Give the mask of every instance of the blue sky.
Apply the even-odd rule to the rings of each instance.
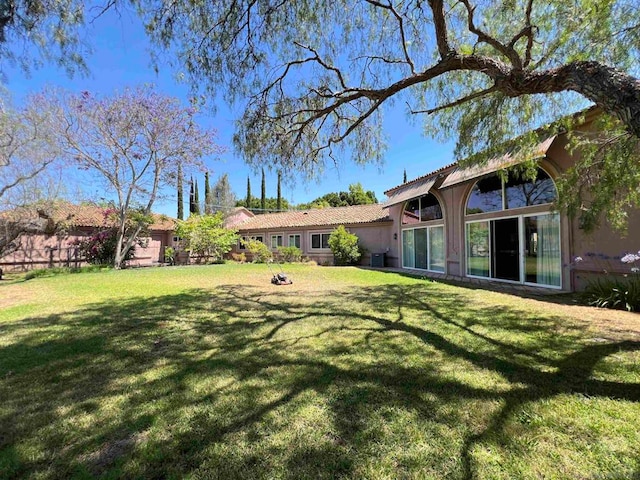
[[[27,75],[19,70],[3,66],[6,77],[5,86],[18,106],[29,93],[38,91],[47,86],[61,87],[73,91],[88,91],[108,95],[125,88],[147,83],[153,83],[159,92],[180,98],[186,105],[189,91],[187,86],[176,81],[176,72],[165,66],[157,74],[150,66],[149,45],[140,21],[132,14],[125,11],[119,15],[110,11],[87,27],[87,41],[94,50],[85,57],[90,71],[89,77],[77,76],[69,78],[63,69],[52,66],[46,66]],[[386,113],[385,126],[388,147],[383,165],[358,166],[345,159],[340,168],[328,168],[318,182],[297,181],[295,186],[283,185],[282,195],[293,204],[307,202],[328,192],[347,190],[349,183],[360,182],[366,190],[373,190],[380,201],[385,201],[384,191],[401,183],[405,168],[409,179],[420,176],[453,161],[453,143],[443,144],[422,136],[419,119],[414,122],[406,117],[401,104],[397,109]],[[213,183],[220,174],[228,173],[232,189],[240,199],[246,195],[246,178],[250,176],[253,195],[259,195],[261,174],[253,171],[234,153],[232,144],[234,113],[222,103],[218,103],[218,109],[215,115],[205,111],[201,118],[201,124],[216,127],[219,135],[219,142],[229,150],[218,159],[204,159]],[[172,216],[176,215],[175,198],[157,202],[154,210]],[[276,174],[267,173],[267,196],[276,196]],[[102,196],[98,190],[89,188],[86,193],[89,197]],[[202,188],[204,181],[201,177],[198,182]]]

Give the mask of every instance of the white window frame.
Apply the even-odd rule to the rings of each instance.
[[[447,246],[446,239],[447,234],[444,223],[436,223],[436,224],[416,226],[408,228],[403,228],[401,231],[401,237],[405,231],[413,231],[419,229],[427,229],[426,243],[427,247],[426,269],[414,267],[408,267],[404,266],[404,243],[401,241],[401,256],[400,254],[402,268],[410,270],[422,271],[426,271],[435,273],[446,274],[447,270],[446,251]],[[431,229],[433,228],[442,228],[443,230],[444,267],[444,271],[438,270],[434,270],[430,268],[431,262],[431,252],[430,243]],[[438,218],[437,222],[442,222],[442,220]],[[414,241],[414,249],[415,247],[415,239]]]
[[[270,248],[275,251],[284,246],[284,234],[282,233],[273,233],[271,234],[270,235]],[[278,240],[277,242],[278,236],[280,239],[280,243],[278,246]],[[274,239],[276,239],[276,246],[274,246]]]
[[[302,247],[302,235],[300,234],[289,234],[288,237],[287,243],[288,247],[290,247],[294,246],[301,249]],[[295,244],[295,240],[293,244],[292,245],[291,238],[293,237],[297,237],[298,239],[298,245]]]

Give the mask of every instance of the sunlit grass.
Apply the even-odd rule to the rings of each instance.
[[[588,309],[360,269],[285,265],[294,285],[272,286],[266,265],[224,265],[95,272],[0,283],[0,478],[179,478],[557,478],[636,478],[640,473],[640,319],[632,314],[613,312],[597,321],[587,321]]]

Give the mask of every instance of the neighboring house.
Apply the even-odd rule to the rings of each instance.
[[[619,261],[626,252],[637,252],[640,247],[640,211],[629,217],[629,233],[624,238],[605,225],[588,235],[580,227],[579,222],[555,211],[552,207],[557,195],[555,179],[576,162],[566,150],[567,140],[564,135],[545,138],[537,147],[538,173],[535,181],[518,180],[511,175],[506,183],[496,172],[522,162],[523,158],[507,155],[491,160],[484,166],[463,168],[454,163],[387,191],[389,215],[394,221],[394,241],[389,255],[400,259],[396,266],[417,271],[463,278],[471,278],[571,291],[580,289],[587,276],[600,273],[606,268],[610,272],[628,273],[628,268]],[[590,110],[586,121],[591,122],[598,111]],[[579,255],[585,260],[577,265],[572,261]]]
[[[105,227],[104,208],[91,204],[77,205],[65,202],[59,202],[47,214],[49,227],[54,225],[58,228],[40,228],[19,237],[19,249],[0,258],[0,267],[5,271],[22,271],[37,268],[64,266],[78,267],[85,264],[84,259],[79,257],[75,241],[84,239]],[[176,221],[165,216],[154,215],[155,221],[149,228],[149,236],[143,239],[144,246],[136,246],[135,257],[128,262],[128,266],[146,266],[164,262],[164,249],[171,244]],[[37,211],[31,211],[26,214],[38,217]],[[3,215],[11,215],[15,212],[4,212]],[[24,211],[19,214],[25,216]]]
[[[360,245],[366,250],[361,262],[368,265],[372,254],[389,252],[392,244],[392,232],[393,222],[389,217],[389,211],[380,204],[364,205],[295,211],[256,215],[234,225],[242,239],[256,239],[262,241],[275,253],[280,247],[295,246],[301,249],[303,255],[322,264],[333,264],[333,255],[328,244],[329,235],[338,225],[343,225],[352,233],[358,236]],[[246,252],[241,241],[234,247],[234,252]]]

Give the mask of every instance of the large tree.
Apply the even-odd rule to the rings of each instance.
[[[231,188],[228,177],[226,173],[219,177],[211,192],[211,203],[212,213],[220,211],[226,213],[234,207],[236,202],[236,197]]]
[[[592,102],[621,123],[622,130],[613,134],[618,142],[636,142],[640,134],[640,88],[638,60],[640,53],[640,11],[635,0],[503,0],[409,1],[378,0],[319,2],[314,1],[232,0],[209,2],[193,0],[185,2],[140,1],[152,37],[163,49],[174,48],[181,54],[176,57],[194,87],[213,93],[223,87],[228,99],[246,101],[235,139],[237,148],[254,164],[272,163],[287,172],[300,170],[313,176],[327,163],[349,158],[363,163],[384,158],[383,112],[391,105],[405,103],[407,112],[424,119],[426,133],[440,137],[457,137],[456,157],[479,160],[504,152],[504,142],[517,137],[521,147],[532,146],[537,140],[530,131]],[[639,168],[622,170],[612,181],[623,187],[615,191],[618,206],[638,198],[626,188],[636,180],[622,181]],[[616,155],[605,156],[593,162],[589,178],[597,178]],[[585,192],[596,196],[600,193],[594,181]]]
[[[147,218],[164,185],[175,188],[178,167],[200,166],[200,159],[221,150],[215,143],[215,131],[200,128],[194,120],[195,109],[182,107],[177,99],[159,94],[149,88],[139,88],[104,98],[85,92],[78,95],[48,94],[42,107],[53,114],[60,147],[64,157],[103,182],[108,193],[112,195],[115,207],[118,229],[114,265],[117,269],[140,232],[145,226],[142,221],[125,235],[127,218],[132,209],[137,208],[140,214],[137,218]]]
[[[38,96],[32,96],[26,102],[24,106],[18,109],[13,108],[8,101],[0,102],[0,256],[8,253],[19,246],[19,239],[22,234],[46,229],[51,234],[51,228],[47,227],[50,222],[52,201],[58,194],[58,185],[48,173],[57,156],[57,151],[50,135],[50,114],[41,105]]]
[[[639,169],[616,165],[617,152],[634,149],[640,135],[640,85],[637,59],[640,54],[640,11],[635,0],[406,0],[318,1],[240,0],[165,2],[161,0],[131,0],[142,16],[162,62],[168,59],[167,51],[177,52],[173,58],[195,90],[204,90],[212,99],[222,90],[229,101],[247,100],[234,140],[247,160],[256,164],[271,162],[287,172],[302,171],[312,175],[320,173],[327,160],[338,163],[343,157],[365,162],[384,158],[383,112],[393,103],[406,102],[407,112],[424,117],[427,134],[457,138],[456,157],[482,161],[503,148],[506,140],[517,137],[522,146],[534,144],[534,135],[520,135],[591,101],[622,125],[613,127],[610,139],[587,160],[574,190],[595,199],[585,207],[606,212],[639,204],[638,194],[628,187],[638,182],[628,174]],[[45,55],[51,46],[65,65],[82,64],[76,27],[84,21],[83,3],[72,0],[54,2],[18,0],[10,3],[0,20],[0,54],[20,58],[5,39],[34,40]],[[105,1],[105,9],[127,2]],[[611,181],[605,193],[597,186]],[[624,145],[616,150],[608,148],[615,143]]]

